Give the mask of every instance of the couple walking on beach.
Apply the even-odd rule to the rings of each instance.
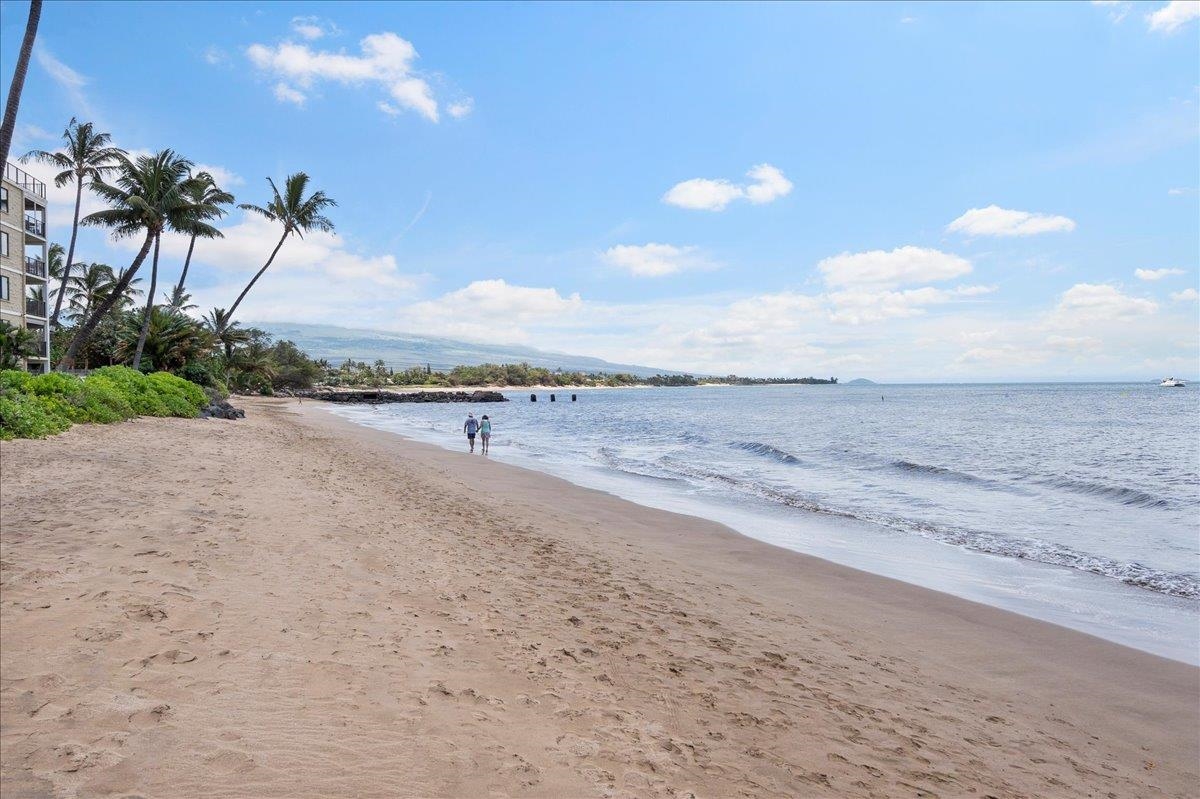
[[[485,413],[479,421],[470,412],[464,425],[464,431],[468,439],[470,452],[474,454],[476,434],[481,438],[481,454],[487,454],[490,446],[491,421]]]

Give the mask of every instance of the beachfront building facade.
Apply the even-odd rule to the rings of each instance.
[[[46,185],[11,163],[5,163],[0,195],[0,319],[20,328],[25,328],[36,334],[36,350],[23,363],[28,370],[39,372],[50,371],[48,306],[51,289],[48,272],[48,243],[46,227]]]

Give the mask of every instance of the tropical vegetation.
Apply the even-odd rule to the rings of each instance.
[[[61,280],[50,324],[57,324],[67,284],[71,274],[80,220],[81,205],[85,186],[103,178],[117,168],[117,162],[123,151],[111,146],[111,134],[95,130],[91,122],[80,123],[72,117],[62,135],[64,147],[57,151],[34,150],[22,157],[22,163],[32,160],[51,165],[59,170],[54,179],[55,186],[61,188],[73,182],[75,186],[74,210],[70,238],[64,261],[55,269],[53,263],[50,277]],[[62,245],[53,245],[59,249],[57,255],[62,258]]]
[[[204,391],[192,382],[166,372],[157,372],[148,375],[124,366],[112,366],[96,370],[85,378],[53,372],[35,376],[23,370],[9,369],[0,372],[0,439],[25,438],[42,438],[65,431],[74,423],[111,423],[141,415],[195,418],[208,401]]]
[[[390,368],[381,360],[376,360],[373,365],[348,359],[335,368],[323,360],[317,362],[325,371],[320,383],[332,386],[364,386],[368,387],[405,386],[447,387],[474,386],[517,387],[542,386],[555,387],[592,386],[596,387],[647,386],[673,387],[711,384],[734,385],[790,384],[837,384],[837,378],[749,378],[732,375],[721,377],[699,377],[688,374],[661,374],[642,376],[626,373],[582,372],[531,366],[527,363],[456,366],[447,371],[435,370],[427,365],[398,370]]]
[[[205,371],[220,376],[213,379],[245,382],[243,373],[264,375],[272,371],[259,361],[275,345],[250,334],[234,321],[234,313],[276,259],[286,241],[314,230],[332,233],[335,224],[324,214],[337,203],[313,185],[305,172],[290,173],[283,181],[282,190],[268,177],[271,197],[264,206],[244,202],[238,207],[280,225],[282,233],[263,264],[227,308],[215,308],[198,321],[187,285],[198,240],[220,238],[224,234],[211,223],[224,216],[236,199],[208,171],[196,171],[193,161],[170,149],[134,156],[112,145],[111,135],[73,117],[62,134],[63,146],[57,151],[32,150],[23,157],[56,167],[55,185],[75,187],[75,209],[67,250],[56,244],[51,246],[49,270],[53,282],[52,357],[58,369],[66,371],[102,364],[126,363],[141,371],[203,362]],[[140,245],[130,265],[119,269],[75,257],[80,226],[102,227],[114,238],[139,238]],[[159,268],[164,234],[187,236],[188,246],[174,286],[159,303]],[[109,207],[81,217],[82,200],[86,189]],[[223,362],[215,367],[207,362],[212,342],[219,344]],[[144,293],[135,286],[143,280],[139,273],[146,260],[150,261],[149,285]],[[130,306],[143,293],[146,302],[134,319]]]

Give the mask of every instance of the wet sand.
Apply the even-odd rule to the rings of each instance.
[[[0,787],[5,798],[50,796],[233,797],[400,796],[1191,797],[1200,778],[1200,669],[1015,615],[761,544],[707,521],[650,509],[529,471],[355,427],[307,401],[245,400],[247,420],[145,419],[112,426],[79,426],[51,440],[0,443]]]

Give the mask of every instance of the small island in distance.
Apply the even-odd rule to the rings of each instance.
[[[846,382],[844,385],[859,385],[857,386],[866,385],[877,385],[877,382],[864,378],[857,378]]]

